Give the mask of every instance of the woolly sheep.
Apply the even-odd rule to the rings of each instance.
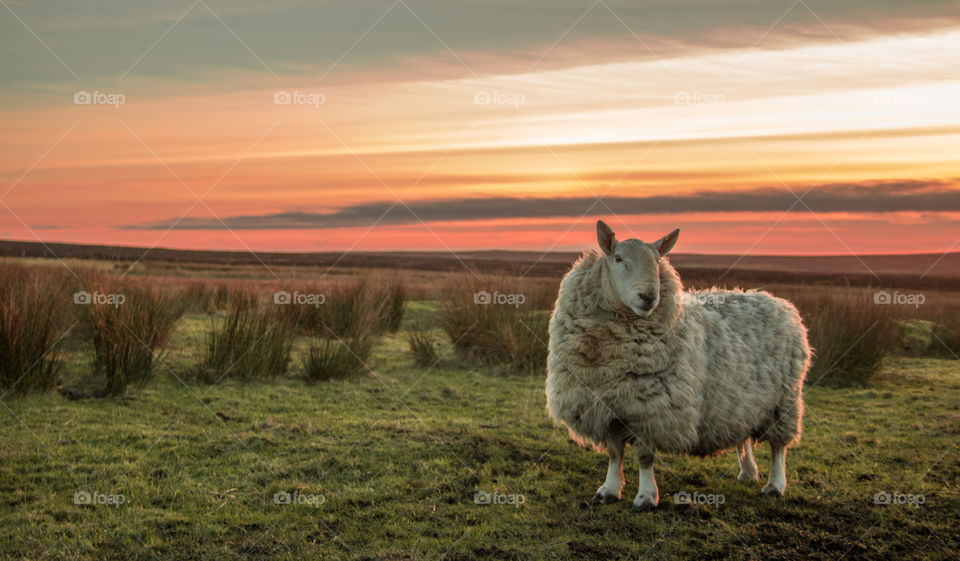
[[[705,456],[738,448],[741,482],[758,479],[751,443],[769,441],[772,452],[771,471],[763,493],[781,497],[785,490],[785,450],[800,436],[803,405],[801,392],[811,355],[803,322],[793,304],[761,291],[683,291],[679,277],[666,256],[678,239],[679,229],[650,244],[632,238],[619,243],[607,224],[597,221],[598,242],[602,251],[584,254],[563,279],[549,326],[548,376],[546,381],[547,407],[550,417],[566,426],[576,443],[609,453],[608,475],[593,500],[603,503],[619,500],[623,486],[622,458],[626,443],[635,445],[641,480],[632,508],[642,511],[657,507],[659,497],[653,469],[656,451]]]

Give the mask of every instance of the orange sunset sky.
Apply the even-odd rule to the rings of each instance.
[[[680,226],[678,251],[686,253],[815,254],[942,252],[958,248],[960,205],[960,6],[955,2],[748,0],[729,2],[599,1],[490,2],[393,0],[338,2],[216,0],[45,2],[2,0],[0,14],[0,239],[211,249],[303,251],[365,250],[582,249],[595,245],[594,222],[603,217],[624,237],[656,238]]]

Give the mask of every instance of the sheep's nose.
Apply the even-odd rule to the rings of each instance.
[[[651,309],[656,298],[655,294],[643,292],[636,293],[643,309],[647,310]]]

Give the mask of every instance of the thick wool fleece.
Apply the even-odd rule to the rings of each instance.
[[[566,426],[577,443],[603,449],[608,438],[618,438],[635,444],[642,450],[707,455],[733,448],[745,440],[767,441],[776,446],[788,446],[800,435],[803,406],[801,392],[810,357],[806,330],[794,305],[762,291],[709,291],[684,293],[678,275],[666,257],[660,259],[660,304],[647,318],[638,317],[620,303],[602,254],[592,253],[583,256],[563,279],[551,320],[546,390],[549,415]]]

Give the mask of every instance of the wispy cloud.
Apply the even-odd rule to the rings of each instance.
[[[537,70],[564,68],[621,60],[669,58],[696,50],[745,48],[762,38],[756,50],[808,43],[836,44],[835,32],[849,41],[865,37],[954,28],[960,24],[956,3],[933,0],[912,3],[863,1],[816,3],[817,16],[830,24],[828,28],[801,5],[754,0],[685,2],[674,6],[645,4],[626,0],[610,0],[588,12],[589,3],[578,0],[556,0],[545,10],[539,2],[496,3],[408,1],[416,17],[403,8],[394,10],[339,63],[329,79],[336,80],[338,74],[364,70],[381,73],[403,67],[408,71],[428,60],[434,77],[439,63],[447,61],[448,77],[471,75],[469,70],[453,59],[439,37],[478,74],[488,76],[522,72],[536,61]],[[287,2],[211,1],[190,11],[165,40],[146,57],[129,78],[176,79],[182,87],[203,85],[215,78],[226,92],[243,72],[259,72],[262,68],[225,28],[218,16],[272,68],[292,76],[317,76],[331,66],[369,25],[380,17],[392,2],[357,2],[346,0],[319,3],[296,0]],[[81,3],[8,2],[15,12],[83,77],[96,83],[115,79],[183,14],[192,2],[160,3],[99,0]],[[0,56],[18,63],[5,65],[0,91],[31,92],[62,80],[63,69],[43,48],[34,48],[22,25],[13,18],[0,18]],[[544,56],[546,49],[575,21],[576,27]]]

